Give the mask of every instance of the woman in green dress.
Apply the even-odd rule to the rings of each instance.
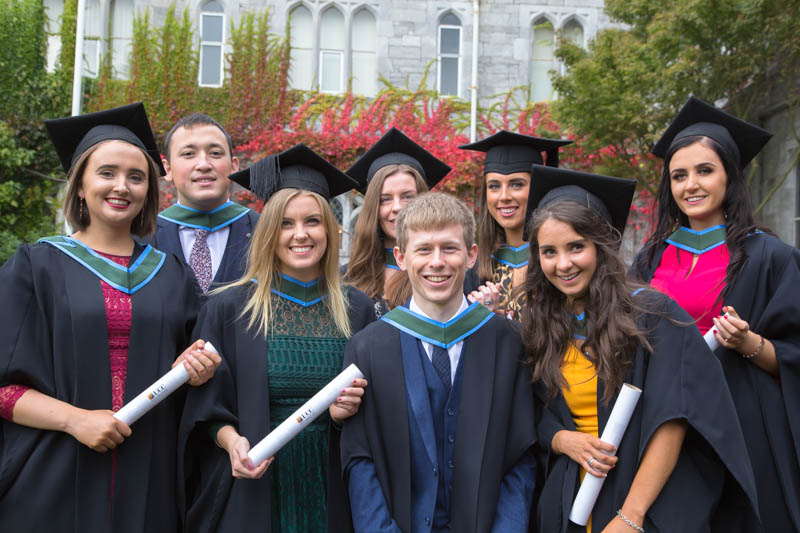
[[[357,410],[366,380],[355,380],[330,407],[330,416],[324,413],[271,458],[256,465],[246,456],[252,446],[275,428],[341,371],[343,349],[349,337],[374,319],[371,300],[360,291],[340,285],[338,266],[338,226],[327,200],[353,188],[358,184],[302,144],[262,160],[231,178],[267,200],[249,250],[247,269],[242,278],[214,292],[199,319],[195,334],[211,341],[224,357],[216,379],[188,400],[190,407],[181,425],[181,443],[187,453],[183,475],[186,482],[186,530],[301,532],[350,530],[350,523],[338,458],[338,423]]]

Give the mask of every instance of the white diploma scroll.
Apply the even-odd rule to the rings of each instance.
[[[617,448],[624,434],[642,391],[638,388],[629,384],[623,384],[619,395],[615,403],[603,432],[601,440],[610,444]],[[587,472],[582,482],[572,507],[569,518],[573,522],[582,526],[586,525],[604,482],[606,478],[596,477]]]
[[[720,345],[714,334],[714,330],[716,329],[716,326],[712,326],[704,335],[704,339],[707,344],[712,351],[715,351]],[[723,316],[730,316],[726,312]]]
[[[125,405],[114,414],[117,419],[121,420],[127,424],[131,425],[189,380],[190,377],[182,362],[173,368],[167,373]],[[214,353],[218,353],[217,349],[209,342],[205,342],[204,349]]]
[[[353,380],[363,378],[363,375],[356,365],[351,364],[289,417],[259,442],[249,451],[248,456],[254,465],[258,465],[268,458],[273,456],[292,439],[319,416],[326,411],[329,407],[341,394],[342,390],[352,385]]]

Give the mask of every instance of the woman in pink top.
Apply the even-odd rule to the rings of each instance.
[[[133,429],[112,414],[176,364],[183,364],[197,386],[211,377],[221,357],[205,350],[201,340],[186,348],[200,302],[199,288],[190,271],[176,258],[135,241],[134,236],[146,236],[155,229],[158,200],[159,155],[142,103],[109,110],[45,123],[69,179],[64,215],[75,231],[71,236],[48,237],[35,244],[23,245],[0,270],[0,455],[0,520],[4,531],[65,531],[120,532],[177,531],[180,523],[176,497],[176,435],[183,394],[175,393],[135,423]]]
[[[721,346],[715,351],[722,364],[736,407],[756,480],[761,521],[766,531],[800,532],[800,393],[800,259],[800,254],[769,231],[755,226],[743,170],[770,138],[771,134],[690,96],[689,100],[652,151],[665,160],[657,197],[657,226],[633,265],[633,274],[674,298],[692,316],[703,333],[711,329]]]

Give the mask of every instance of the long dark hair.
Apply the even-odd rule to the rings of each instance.
[[[656,194],[655,229],[645,244],[647,266],[652,267],[658,249],[679,226],[689,226],[689,219],[679,208],[671,192],[670,162],[675,153],[682,148],[698,143],[713,150],[720,159],[727,177],[726,188],[722,206],[725,216],[726,242],[731,259],[727,268],[723,291],[719,297],[724,297],[741,270],[747,258],[744,248],[744,239],[757,230],[772,234],[771,230],[756,225],[754,219],[746,184],[742,171],[732,157],[721,145],[709,137],[701,136],[691,136],[679,140],[671,146],[665,158],[661,174],[661,180]],[[644,272],[635,273],[641,276]]]
[[[535,211],[529,226],[531,256],[520,296],[520,320],[523,330],[523,341],[527,349],[526,362],[531,368],[533,381],[542,380],[552,399],[566,383],[561,370],[563,358],[574,334],[574,314],[567,304],[566,296],[548,281],[540,265],[538,235],[541,226],[548,220],[552,219],[569,224],[578,234],[594,243],[597,250],[597,265],[584,300],[587,325],[587,338],[583,346],[605,385],[602,401],[606,403],[615,396],[620,389],[636,348],[640,345],[652,351],[644,332],[637,324],[637,319],[648,311],[636,303],[634,292],[638,286],[626,280],[626,268],[618,254],[621,234],[591,209],[571,201],[557,201]]]

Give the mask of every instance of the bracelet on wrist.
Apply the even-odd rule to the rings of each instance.
[[[746,354],[741,354],[742,358],[747,359],[751,359],[756,357],[760,354],[763,349],[765,344],[765,340],[763,336],[759,335],[760,339],[760,343],[758,347],[755,351],[750,354],[744,355]]]
[[[645,531],[642,526],[638,525],[631,520],[626,517],[621,511],[620,508],[616,513],[622,521],[626,523],[630,527],[635,530],[641,532],[639,533],[644,533]]]

